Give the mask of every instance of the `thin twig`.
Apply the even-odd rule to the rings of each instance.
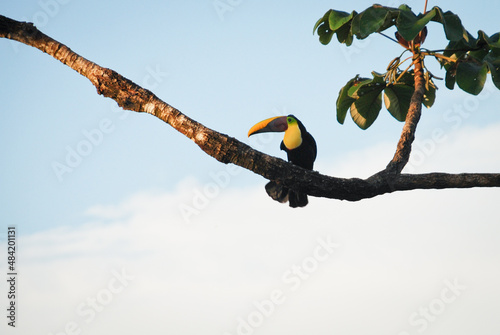
[[[440,58],[446,60],[450,62],[456,62],[457,60],[443,55],[438,53],[434,53],[422,52],[422,55],[425,56],[432,56],[436,58]]]
[[[400,74],[396,80],[397,83],[405,73],[414,65],[416,61],[414,59],[411,64]],[[401,64],[408,59],[410,58],[408,58],[404,60]]]
[[[381,32],[378,32],[379,34],[385,37],[394,42],[399,44],[399,42],[395,39]]]

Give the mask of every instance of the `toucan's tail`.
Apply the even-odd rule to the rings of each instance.
[[[308,203],[308,199],[307,194],[303,193],[301,193],[291,190],[289,190],[289,206],[294,208],[297,207],[303,207],[307,205]]]
[[[269,181],[265,186],[266,191],[271,198],[281,203],[289,202],[290,207],[303,207],[307,205],[308,201],[307,194],[298,192],[291,190],[284,186],[274,181]]]

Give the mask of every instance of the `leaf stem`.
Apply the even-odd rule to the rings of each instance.
[[[411,64],[400,74],[396,80],[397,83],[405,73],[416,63],[416,60],[413,60]],[[408,57],[410,58],[405,59],[403,62],[407,60],[412,57]]]
[[[476,51],[482,49],[482,47],[474,47],[476,48],[471,48],[453,49],[441,49],[433,50],[423,49],[421,50],[425,50],[425,52],[430,54],[439,52],[443,52],[447,51],[449,52],[453,52],[464,51],[462,52]]]
[[[399,42],[395,39],[381,32],[378,32],[379,34],[385,37],[394,42],[399,44]]]
[[[443,59],[453,63],[457,61],[456,60],[438,53],[432,52],[422,52],[422,55],[425,56],[434,56],[434,57]]]

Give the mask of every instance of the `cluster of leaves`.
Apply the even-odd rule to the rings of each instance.
[[[414,72],[412,70],[404,72],[398,72],[400,77],[396,83],[387,82],[387,75],[372,72],[373,78],[362,78],[357,76],[347,82],[345,86],[340,90],[336,103],[337,113],[337,119],[339,123],[343,124],[348,110],[350,110],[351,117],[358,126],[362,129],[367,129],[377,118],[382,107],[382,99],[390,114],[399,121],[405,121],[406,116],[409,109],[410,103],[414,90]],[[436,88],[431,78],[427,78],[426,85],[426,90],[423,103],[427,107],[431,107],[435,99]]]
[[[359,13],[353,10],[350,14],[342,11],[337,11],[332,9],[326,12],[316,23],[313,30],[318,32],[320,42],[325,45],[330,42],[334,34],[337,34],[338,41],[347,45],[351,45],[354,36],[359,39],[363,39],[376,32],[381,32],[395,25],[400,35],[407,41],[413,40],[422,29],[431,21],[442,23],[444,28],[447,39],[451,41],[457,41],[467,36],[467,32],[462,25],[458,16],[449,11],[444,13],[439,7],[435,7],[425,14],[415,15],[407,5],[402,5],[398,8],[387,7],[378,5],[374,5]]]
[[[450,89],[454,88],[455,82],[463,90],[471,94],[477,95],[481,92],[484,86],[488,72],[491,73],[492,80],[495,86],[500,90],[500,33],[489,36],[481,30],[478,33],[478,39],[474,38],[467,32],[467,37],[456,41],[451,41],[443,53],[446,58],[439,58],[439,60],[446,70],[445,83],[446,87]]]
[[[350,46],[354,38],[363,39],[374,33],[379,33],[391,27],[395,27],[398,42],[415,56],[422,57],[431,56],[436,58],[446,70],[446,87],[453,90],[455,83],[466,92],[476,95],[480,93],[484,86],[487,73],[491,73],[495,85],[500,89],[500,48],[499,33],[489,36],[480,30],[476,40],[463,26],[459,17],[450,11],[444,12],[437,6],[424,14],[415,14],[406,4],[396,8],[374,5],[359,13],[353,11],[349,13],[330,9],[315,23],[314,32],[318,33],[320,42],[326,46],[336,34],[339,42]],[[414,89],[414,74],[410,67],[403,71],[398,68],[399,58],[395,66],[389,66],[387,74],[372,73],[373,79],[354,77],[340,90],[337,102],[337,118],[340,123],[344,122],[347,111],[350,109],[351,115],[356,124],[363,129],[368,128],[376,119],[382,106],[382,97],[389,112],[399,121],[404,121]],[[420,48],[427,32],[426,26],[430,21],[442,24],[448,43],[443,53]],[[429,73],[425,70],[426,90],[423,103],[429,108],[434,102],[436,88]]]

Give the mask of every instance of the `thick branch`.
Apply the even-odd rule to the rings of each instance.
[[[418,189],[464,188],[500,186],[500,174],[451,174],[435,173],[418,175],[402,174],[394,174],[384,170],[365,180],[356,178],[348,179],[325,176],[313,171],[306,170],[278,158],[266,155],[231,137],[208,128],[183,114],[175,108],[162,101],[151,92],[142,88],[114,71],[100,66],[80,56],[65,46],[42,33],[30,23],[19,22],[0,15],[0,37],[12,39],[39,49],[57,59],[89,79],[96,88],[98,93],[113,99],[124,109],[151,114],[166,122],[196,143],[204,152],[222,162],[236,164],[271,180],[278,180],[291,188],[302,191],[314,196],[354,201],[396,191]],[[420,110],[410,112],[404,130],[405,138],[401,140],[401,151],[399,146],[394,161],[397,169],[408,161],[409,152]]]
[[[415,89],[410,102],[410,106],[407,114],[402,132],[395,154],[393,158],[386,168],[387,171],[392,174],[400,174],[409,159],[411,151],[411,146],[414,140],[416,128],[421,115],[422,103],[424,99],[425,87],[425,81],[423,73],[423,60],[419,53],[415,55],[413,63],[415,64],[414,75]]]

